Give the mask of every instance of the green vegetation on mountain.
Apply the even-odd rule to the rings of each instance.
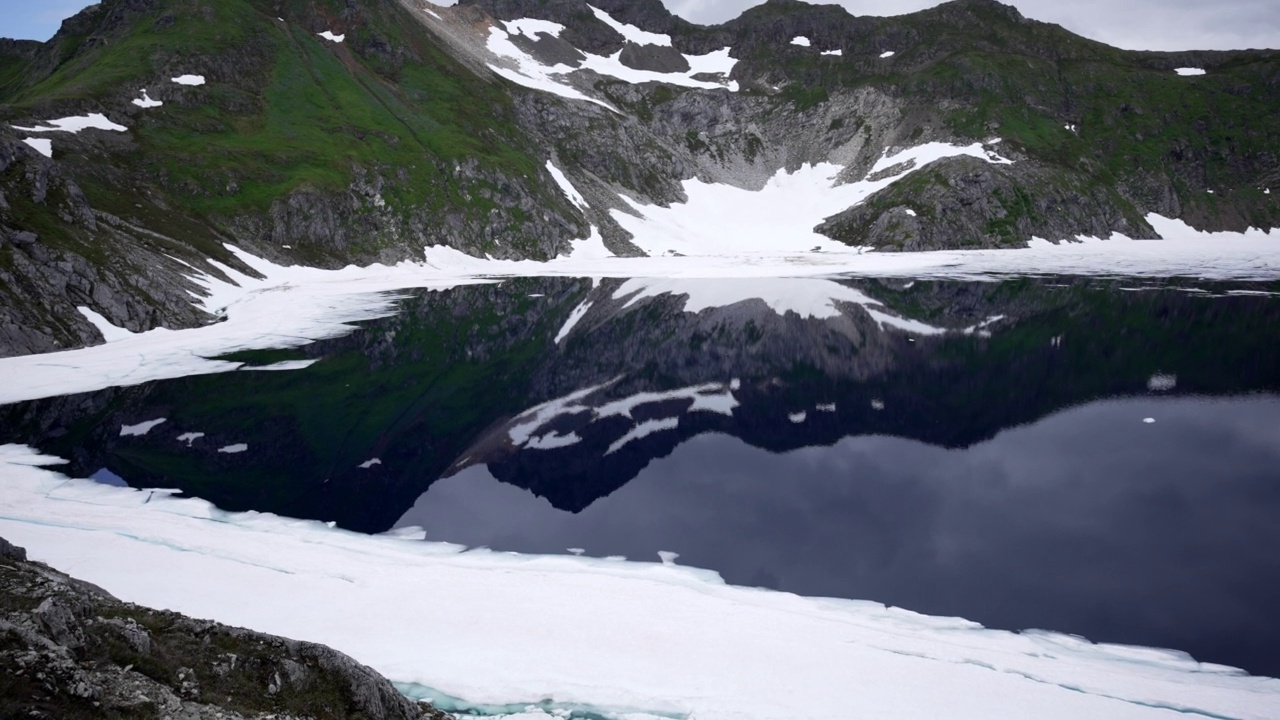
[[[642,53],[591,12],[585,0],[469,0],[427,14],[412,0],[105,0],[69,19],[49,43],[0,40],[0,354],[44,351],[92,342],[98,334],[74,308],[87,307],[125,328],[184,327],[212,320],[191,306],[192,271],[221,275],[213,260],[247,271],[224,246],[231,243],[275,262],[329,267],[421,257],[422,247],[443,244],[477,256],[547,259],[596,226],[616,253],[638,252],[609,211],[631,200],[662,205],[683,201],[682,181],[692,178],[757,186],[780,169],[839,158],[853,176],[894,146],[1003,139],[997,149],[1016,163],[996,166],[952,160],[936,163],[817,226],[833,239],[887,250],[1016,246],[1034,236],[1057,240],[1086,235],[1155,236],[1145,217],[1152,212],[1213,230],[1280,226],[1280,205],[1266,189],[1280,186],[1280,54],[1275,51],[1144,53],[1119,50],[1030,19],[993,0],[956,0],[922,12],[891,18],[855,18],[838,6],[771,0],[722,25],[704,28],[674,17],[659,0],[599,0],[593,5],[647,31],[671,34],[676,51],[691,55],[731,49],[738,92],[693,89],[576,73],[571,80],[621,112],[517,86],[493,73],[485,44],[495,19],[544,18],[566,25],[561,37],[525,45],[554,65],[585,51],[608,56],[627,49],[641,63],[683,63],[671,48]],[[100,112],[127,132],[50,133],[52,161],[23,143],[22,125]],[[571,205],[543,166],[552,159],[592,201],[585,211]],[[1208,74],[1182,78],[1175,67],[1203,67]],[[184,74],[202,75],[203,86],[174,84]],[[161,106],[138,107],[143,89]]]

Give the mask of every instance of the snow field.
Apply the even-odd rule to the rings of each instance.
[[[692,716],[701,720],[944,716],[958,720],[1104,717],[1116,720],[1170,720],[1192,714],[1248,720],[1268,720],[1280,714],[1280,681],[1250,677],[1169,651],[1102,645],[1053,633],[991,631],[961,619],[930,617],[873,603],[817,598],[725,585],[714,573],[668,564],[498,553],[414,540],[411,532],[371,537],[265,514],[222,512],[199,500],[69,479],[40,466],[58,462],[19,445],[0,448],[1,535],[28,549],[32,557],[96,584],[125,600],[332,645],[409,688],[432,689],[477,706],[520,707],[549,699],[558,704],[646,714]]]

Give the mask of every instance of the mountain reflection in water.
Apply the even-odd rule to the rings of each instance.
[[[1044,627],[1108,641],[1176,647],[1202,658],[1280,676],[1280,560],[1280,399],[1280,301],[1271,285],[1045,278],[978,282],[889,280],[665,281],[533,278],[413,295],[397,316],[369,322],[348,336],[288,351],[236,356],[252,366],[311,357],[320,361],[302,370],[195,377],[0,407],[0,442],[22,442],[71,460],[70,473],[123,480],[134,487],[176,487],[230,510],[250,509],[326,521],[363,533],[421,524],[430,539],[528,552],[567,552],[657,561],[657,551],[679,552],[679,563],[717,570],[729,581],[808,594],[869,599],[1012,629]]]

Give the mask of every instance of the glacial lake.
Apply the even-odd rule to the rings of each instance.
[[[71,461],[59,471],[138,488],[175,488],[231,511],[252,510],[326,522],[364,534],[421,526],[428,540],[525,553],[570,553],[687,565],[716,571],[729,583],[820,596],[868,599],[933,615],[954,615],[1004,629],[1046,628],[1108,642],[1176,648],[1204,660],[1280,677],[1280,301],[1280,283],[1044,277],[977,282],[913,279],[725,280],[707,281],[529,278],[403,294],[395,315],[362,323],[353,333],[296,349],[239,353],[240,370],[0,406],[0,443],[22,443]]]

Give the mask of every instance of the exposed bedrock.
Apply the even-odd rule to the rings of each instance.
[[[388,680],[343,654],[325,646],[272,636],[121,602],[102,589],[27,559],[25,550],[0,539],[0,681],[6,689],[0,700],[0,716],[54,720],[109,717],[172,717],[192,720],[384,718],[388,720],[443,720],[449,716],[400,695]]]

